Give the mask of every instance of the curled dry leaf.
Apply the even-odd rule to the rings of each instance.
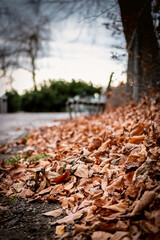
[[[107,223],[103,221],[104,222],[100,221],[94,221],[94,223],[90,228],[90,230],[94,230],[95,228],[95,230],[104,231],[112,233],[116,231],[116,227],[117,228],[115,223],[113,222]]]
[[[76,182],[76,177],[74,176],[72,176],[70,181],[65,184],[64,186],[64,190],[71,190]]]
[[[140,123],[138,124],[137,124],[132,128],[131,133],[132,136],[137,135],[142,135],[144,131],[144,124]]]
[[[128,204],[122,200],[117,204],[115,204],[108,206],[103,206],[103,208],[117,212],[124,213],[125,213],[128,207]]]
[[[102,140],[99,138],[94,138],[92,142],[92,144],[95,148],[99,148],[101,145],[102,144]]]
[[[131,214],[131,216],[133,216],[137,214],[140,214],[142,210],[146,207],[151,204],[154,199],[156,195],[155,191],[154,190],[152,191],[146,191],[143,195],[140,200],[137,201],[135,206]]]
[[[142,135],[140,136],[135,136],[129,139],[129,143],[139,144],[140,143],[144,141],[145,137],[146,136]]]
[[[55,179],[54,180],[55,183],[60,183],[64,181],[68,178],[70,170],[69,172],[69,169],[67,169],[67,171],[63,174],[60,176],[59,176]]]
[[[79,225],[81,224],[75,224],[74,227],[75,233],[78,233],[83,232],[89,229],[89,227],[88,227],[83,224]]]
[[[105,190],[105,189],[108,184],[108,178],[107,174],[105,174],[103,180],[102,178],[101,187],[104,192]]]
[[[46,182],[47,183],[45,176],[42,182],[41,182],[39,187],[36,192],[38,193],[42,191],[42,189],[43,191],[46,186]]]
[[[111,141],[111,139],[109,139],[101,145],[98,149],[97,151],[100,153],[105,151],[108,146],[110,145]]]
[[[38,195],[42,195],[50,192],[52,188],[51,186],[39,192]]]

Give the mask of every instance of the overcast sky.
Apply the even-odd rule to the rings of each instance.
[[[118,52],[117,49],[112,48],[112,45],[119,45],[125,48],[125,42],[123,36],[113,37],[111,36],[111,32],[107,30],[103,24],[105,22],[103,18],[99,18],[89,23],[86,21],[78,21],[74,18],[71,18],[67,21],[57,22],[52,25],[52,31],[49,42],[45,46],[37,62],[37,66],[36,77],[37,83],[41,83],[44,80],[61,78],[69,81],[74,78],[75,80],[81,79],[88,82],[90,81],[94,84],[102,85],[106,87],[111,73],[115,71],[114,78],[114,84],[116,85],[120,79],[125,81],[125,75],[121,73],[126,70],[125,59],[120,61],[114,60],[111,59],[111,52]],[[13,76],[15,80],[12,86],[22,94],[25,89],[29,89],[33,86],[31,74],[24,70],[21,69],[14,71]],[[6,86],[6,79],[0,79],[1,83],[1,87],[0,94],[4,93]],[[121,51],[121,53],[125,53],[125,51]]]

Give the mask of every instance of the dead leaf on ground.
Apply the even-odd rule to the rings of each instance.
[[[58,224],[65,223],[69,223],[73,224],[74,222],[74,220],[76,220],[80,218],[81,218],[82,214],[83,216],[83,211],[79,211],[73,214],[70,214],[70,215],[63,218],[54,222],[51,222],[50,225],[54,225],[58,223]]]
[[[74,227],[75,233],[78,233],[83,232],[89,229],[89,227],[88,227],[83,224],[79,225],[81,224],[75,224]]]
[[[93,233],[92,236],[92,240],[107,240],[112,239],[110,238],[114,235],[113,234],[101,231],[97,231]]]
[[[155,191],[154,190],[152,191],[146,191],[141,198],[141,199],[136,202],[134,202],[135,207],[134,208],[131,214],[131,216],[133,216],[137,214],[140,214],[143,209],[151,204],[154,199],[156,195]]]
[[[60,226],[56,226],[56,233],[57,235],[61,235],[64,234],[66,225],[58,225]]]
[[[61,215],[63,212],[61,208],[59,209],[58,209],[51,211],[43,213],[42,215],[49,216],[57,217]]]
[[[73,174],[75,175],[82,178],[88,178],[88,174],[89,174],[88,170],[88,166],[84,164],[79,164],[79,165],[75,173]]]
[[[60,176],[59,176],[55,179],[54,180],[55,183],[60,183],[64,181],[68,178],[70,170],[69,172],[69,169],[67,169],[65,173]]]
[[[27,198],[33,196],[35,193],[29,189],[23,189],[18,195],[18,197],[25,198]]]
[[[140,143],[144,141],[145,137],[144,135],[140,136],[135,136],[129,139],[129,143],[139,144]]]
[[[106,148],[110,145],[111,141],[109,138],[108,140],[101,145],[98,149],[97,151],[100,153],[106,150]]]

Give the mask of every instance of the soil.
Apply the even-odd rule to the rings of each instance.
[[[0,238],[4,240],[36,239],[42,240],[43,239],[52,239],[53,236],[55,231],[55,227],[49,225],[49,222],[53,221],[54,217],[47,217],[42,215],[43,212],[45,212],[56,209],[58,207],[57,204],[39,203],[27,203],[26,201],[22,200],[21,201],[14,199],[3,199],[3,197],[1,197],[2,200],[4,204],[4,210],[1,210],[0,215],[1,226],[0,227]]]
[[[4,206],[0,208],[0,239],[5,240],[25,240],[32,239],[45,240],[62,239],[67,240],[72,239],[79,240],[83,239],[83,240],[92,238],[87,234],[82,235],[77,234],[76,237],[73,236],[74,232],[73,225],[67,224],[66,230],[62,237],[55,234],[56,229],[54,225],[50,225],[50,222],[52,222],[63,217],[63,215],[57,218],[53,217],[43,216],[42,213],[43,213],[57,209],[61,206],[57,203],[53,203],[43,202],[45,203],[34,202],[30,203],[25,200],[19,200],[15,198],[7,198],[3,196],[0,196],[0,202]]]

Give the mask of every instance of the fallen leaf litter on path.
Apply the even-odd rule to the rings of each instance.
[[[46,202],[57,202],[61,204],[61,208],[56,210],[50,211],[42,214],[46,216],[52,216],[56,218],[49,225],[56,225],[56,233],[58,238],[66,234],[67,229],[66,224],[72,224],[74,228],[72,232],[72,239],[79,233],[82,237],[90,236],[93,240],[98,239],[118,239],[157,239],[160,234],[159,181],[160,167],[159,156],[160,158],[160,123],[160,104],[153,100],[149,102],[144,98],[136,107],[133,103],[124,107],[120,107],[116,110],[101,116],[85,117],[79,117],[73,120],[63,120],[59,126],[43,127],[31,133],[29,138],[20,140],[14,143],[21,145],[25,144],[25,148],[18,153],[19,157],[18,162],[7,165],[2,161],[0,170],[1,174],[0,176],[1,180],[0,189],[1,193],[9,197],[16,195],[17,198],[27,198],[29,202],[39,201]],[[4,152],[11,147],[8,144],[0,149]],[[66,216],[61,218],[59,217],[64,211]]]

